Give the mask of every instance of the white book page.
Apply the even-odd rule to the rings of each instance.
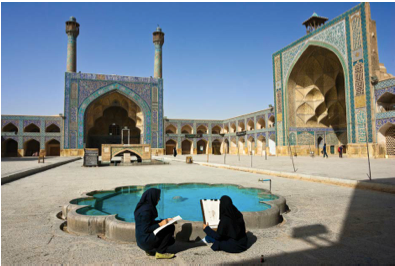
[[[175,223],[176,222],[183,219],[179,215],[175,217],[170,221],[166,224],[160,227],[153,231],[155,232],[152,232],[156,235],[157,233],[166,227],[170,225]]]
[[[219,223],[219,210],[220,200],[202,200],[203,207],[204,211],[204,215],[206,223],[208,223],[209,226],[213,228],[217,228]]]

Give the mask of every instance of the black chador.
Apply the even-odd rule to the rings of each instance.
[[[234,206],[230,197],[226,196],[222,196],[220,200],[220,221],[216,232],[207,226],[204,230],[207,235],[215,240],[211,248],[215,251],[221,250],[226,252],[235,253],[239,253],[245,251],[247,248],[248,237],[247,239],[245,224],[242,213]]]
[[[174,244],[175,242],[173,235],[174,235],[175,227],[174,225],[170,225],[163,229],[156,235],[152,232],[159,227],[159,221],[154,219],[158,217],[158,213],[156,207],[160,198],[161,189],[151,188],[144,192],[134,212],[135,222],[135,231],[137,244],[139,247],[147,252],[153,252],[155,251],[162,254],[166,252],[167,247]]]

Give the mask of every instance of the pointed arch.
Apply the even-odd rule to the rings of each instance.
[[[2,157],[17,157],[18,155],[18,143],[15,139],[11,138],[5,139],[7,140],[2,141]]]
[[[45,143],[45,146],[46,156],[60,156],[60,144],[59,140],[53,138],[49,140]]]
[[[339,63],[339,73],[343,73],[331,78],[337,83],[342,84],[342,92],[344,89],[344,95],[346,99],[348,99],[350,90],[349,86],[348,75],[349,71],[348,58],[343,56],[337,48],[330,44],[319,41],[310,40],[301,46],[303,46],[298,53],[292,60],[290,63],[284,79],[284,102],[285,106],[294,106],[294,104],[290,102],[290,87],[296,85],[296,82],[292,80],[291,75],[296,75],[293,73],[296,65],[305,54],[308,49],[314,51],[318,48],[323,49],[321,50],[331,52],[327,59],[333,64],[337,59]],[[322,63],[315,60],[309,60],[311,67],[307,67],[305,71],[305,75],[299,75],[295,79],[301,82],[305,76],[308,80],[306,84],[314,83],[320,84],[325,95],[333,88],[329,86],[332,83],[328,82],[325,83],[325,77],[321,77],[322,75],[320,68],[324,69],[325,73],[331,71],[330,66],[323,68]],[[345,120],[344,124],[347,128],[347,134],[349,139],[351,134],[355,134],[355,132],[351,132],[351,124],[346,121],[352,121],[351,116],[351,107],[347,104],[345,104],[346,113],[344,118]],[[282,117],[284,126],[283,135],[286,131],[289,126],[290,126],[289,115],[292,112],[284,112]],[[306,122],[310,119],[302,118],[298,117]],[[371,125],[368,125],[369,129],[367,130],[371,130]]]
[[[215,125],[212,129],[212,134],[220,134],[222,129],[219,125]]]
[[[165,144],[166,146],[166,155],[172,155],[173,153],[174,148],[178,149],[177,148],[177,141],[173,139],[168,139]]]
[[[266,126],[265,119],[262,117],[260,117],[257,122],[257,129],[264,129]]]
[[[36,125],[33,123],[32,123],[28,125],[24,128],[24,132],[36,132],[34,133],[38,132],[36,133],[40,132],[40,128]]]
[[[199,125],[196,130],[197,132],[197,134],[208,134],[208,127],[204,125]]]
[[[51,123],[50,125],[46,127],[45,132],[60,132],[60,130],[59,126],[55,125],[57,124]]]
[[[250,131],[255,130],[254,120],[252,119],[250,119],[247,124],[247,130]]]
[[[170,124],[166,126],[165,133],[168,134],[177,134],[177,128],[172,124]]]
[[[40,151],[40,143],[38,140],[34,139],[30,139],[26,141],[25,140],[24,147],[24,156],[38,156],[38,155]]]
[[[183,127],[182,125],[181,132],[183,134],[193,134],[193,128],[189,125],[184,125]]]
[[[185,139],[181,142],[182,152],[183,156],[185,154],[192,154],[193,152],[192,148],[193,148],[192,144],[193,144],[191,140],[187,139]]]
[[[207,150],[208,146],[208,141],[207,141],[204,139],[199,139],[201,140],[197,141],[197,154],[206,154],[208,149]]]
[[[19,129],[18,128],[13,122],[11,122],[7,123],[2,129],[2,132],[15,132],[13,133],[17,134]]]
[[[132,101],[141,109],[144,120],[144,129],[143,144],[151,144],[151,110],[149,106],[146,101],[137,94],[128,88],[118,83],[114,83],[98,89],[94,92],[82,102],[78,109],[78,139],[77,144],[79,149],[82,149],[84,145],[84,122],[85,112],[89,105],[101,96],[110,92],[115,91],[119,93]]]

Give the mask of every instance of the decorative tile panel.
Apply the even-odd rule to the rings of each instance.
[[[314,132],[309,131],[305,131],[303,132],[297,132],[297,135],[298,145],[314,145]]]

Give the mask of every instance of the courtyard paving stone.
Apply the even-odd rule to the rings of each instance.
[[[18,158],[16,157],[12,157],[6,158],[8,157],[1,158],[1,176],[7,175],[19,172],[28,170],[34,168],[40,168],[54,163],[66,161],[77,157],[63,157],[55,156],[53,157],[45,157],[45,162],[43,163],[38,163],[38,157],[22,157]]]
[[[284,222],[268,229],[255,229],[250,232],[250,247],[246,252],[239,254],[229,254],[222,252],[214,252],[207,246],[199,246],[195,243],[177,242],[169,251],[177,252],[177,258],[167,261],[160,261],[161,264],[260,264],[261,255],[265,256],[266,262],[270,264],[315,264],[319,263],[344,264],[355,264],[392,263],[395,259],[395,195],[391,194],[277,177],[268,177],[273,181],[272,192],[284,196],[291,211],[284,215]],[[81,160],[30,176],[2,186],[2,252],[1,256],[3,264],[35,264],[50,263],[79,264],[90,263],[113,264],[118,263],[141,264],[155,264],[159,262],[148,256],[134,244],[123,244],[104,240],[94,236],[78,236],[65,233],[58,228],[63,221],[56,218],[56,214],[61,211],[61,207],[74,198],[79,197],[82,193],[98,189],[108,189],[125,185],[142,185],[150,183],[175,183],[188,182],[231,183],[254,187],[267,187],[257,181],[262,175],[174,162],[168,165],[129,167],[113,167],[83,168]]]

